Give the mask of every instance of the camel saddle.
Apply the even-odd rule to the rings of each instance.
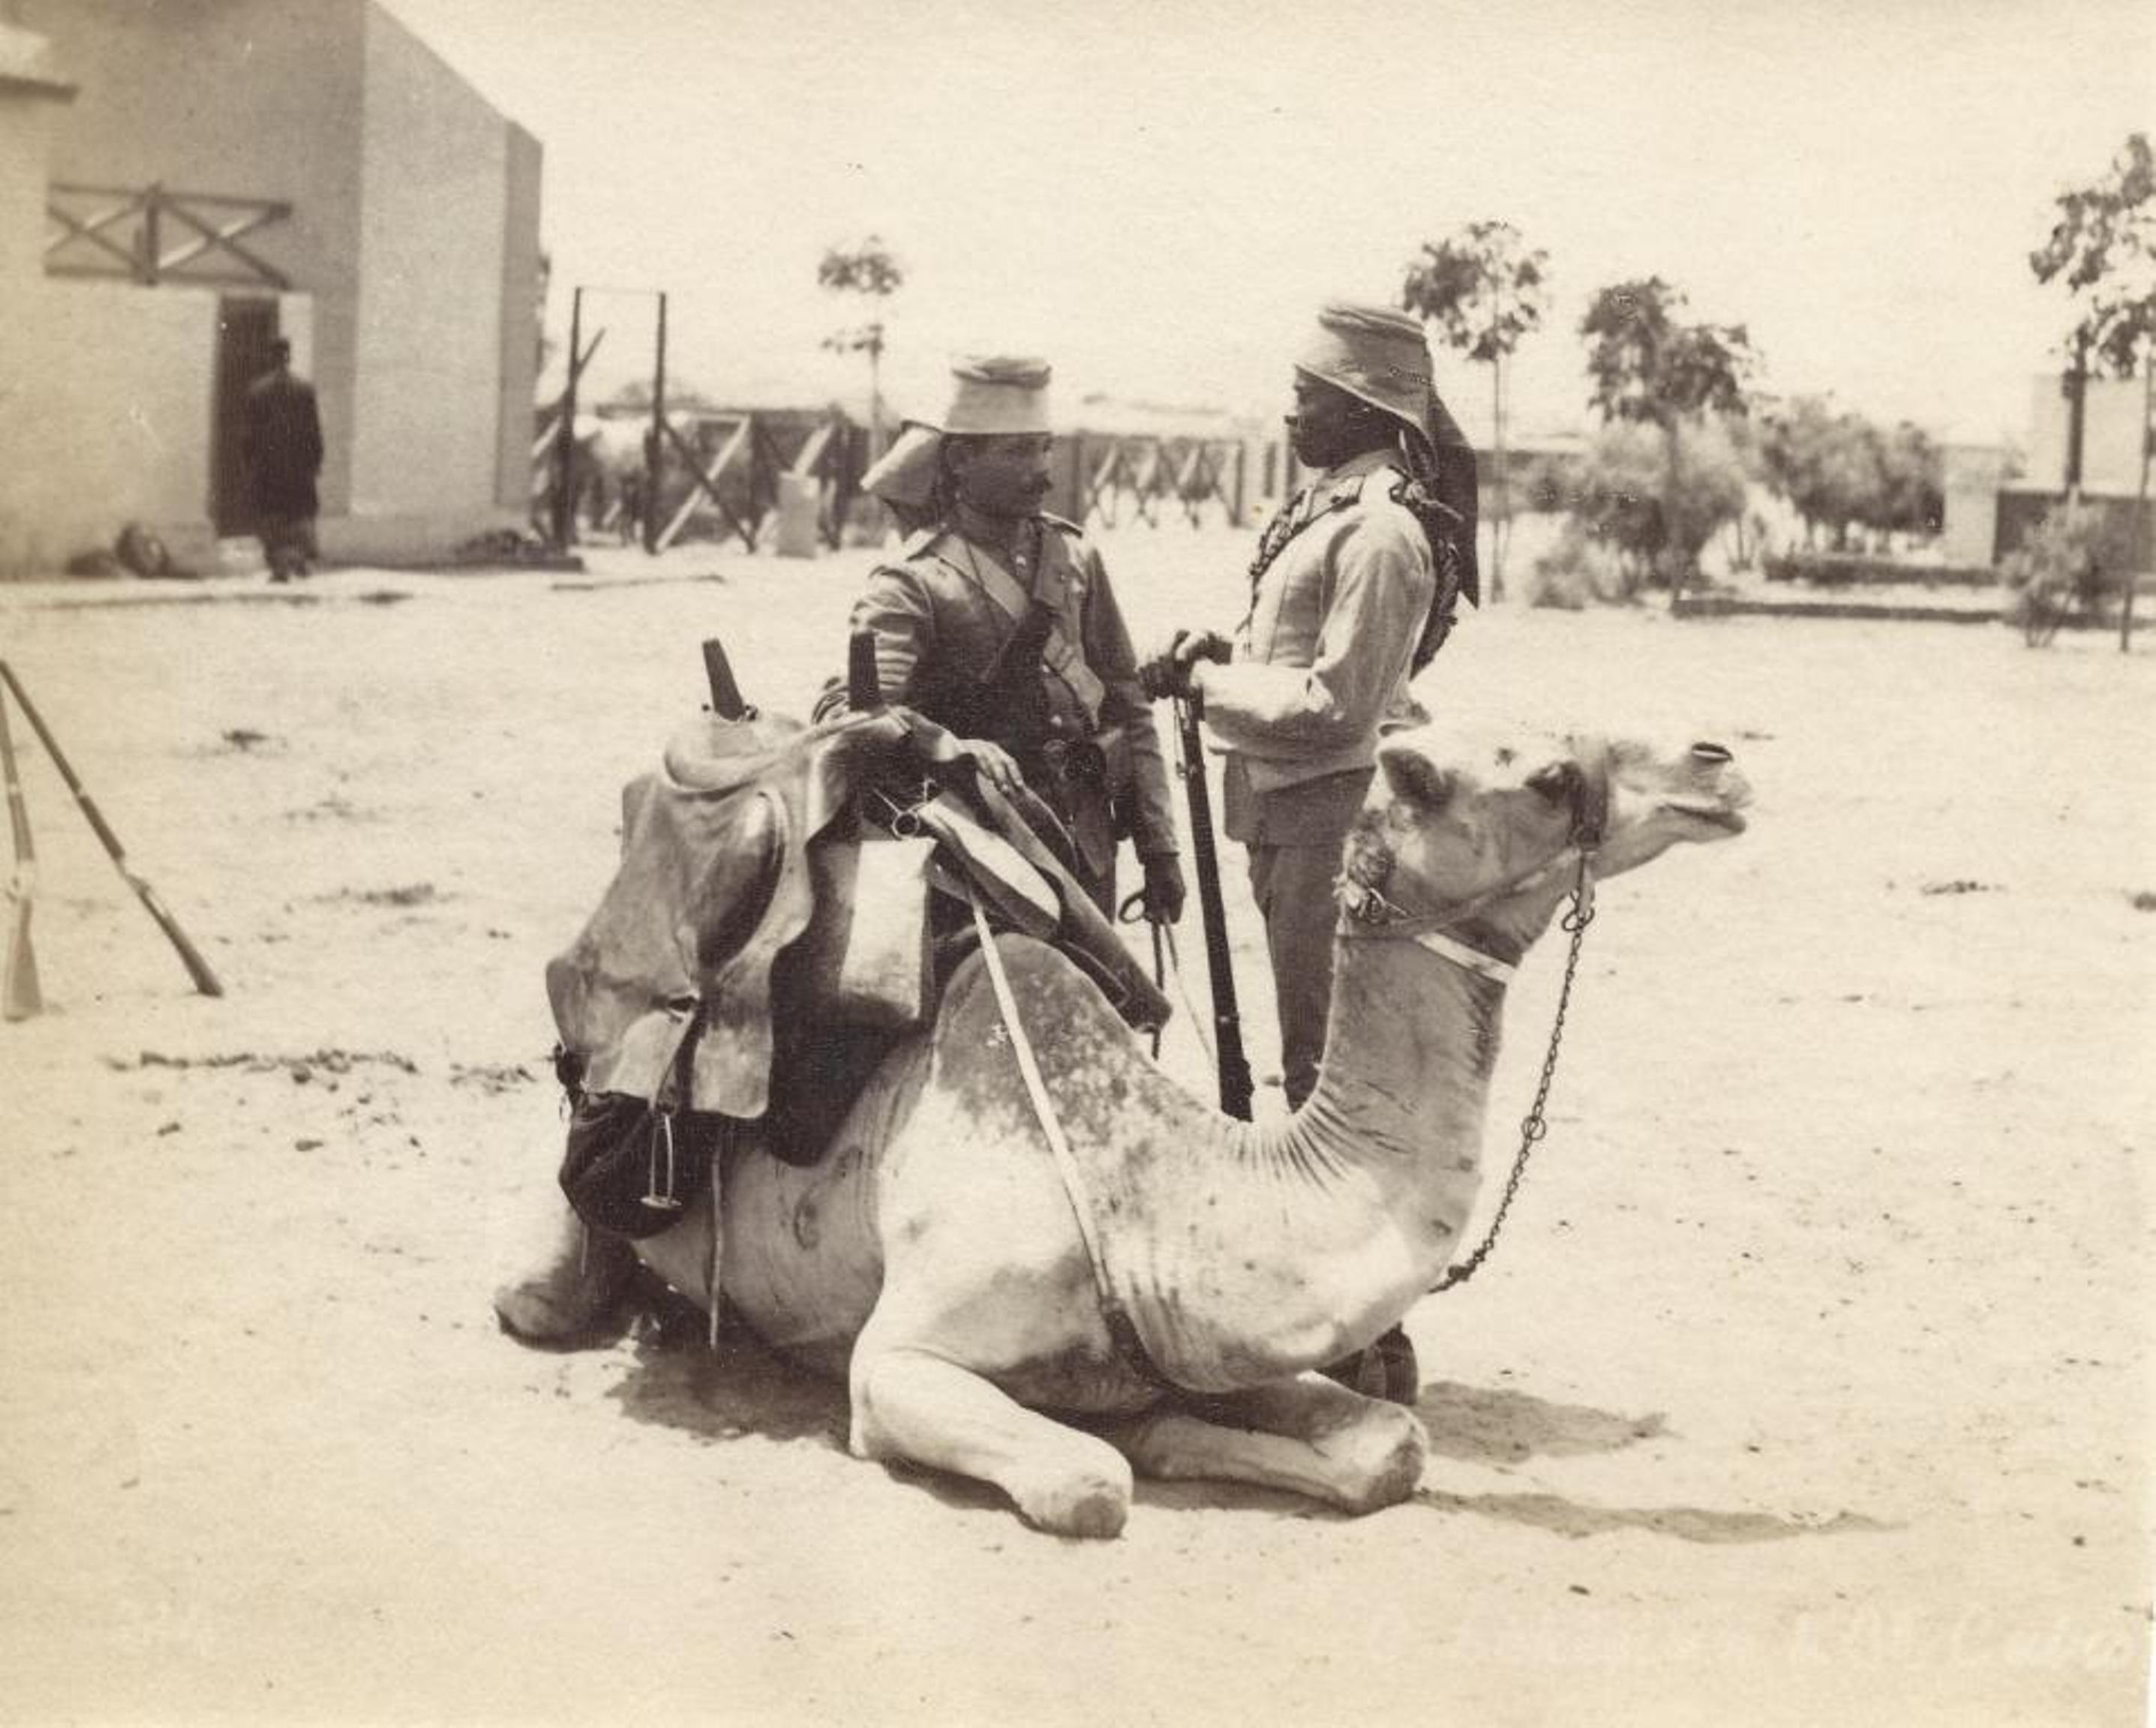
[[[704,712],[669,741],[660,768],[624,788],[621,862],[598,906],[573,943],[547,967],[546,985],[564,1052],[581,1060],[582,1090],[650,1099],[670,1069],[691,1010],[703,1008],[683,1106],[690,1111],[754,1123],[772,1110],[775,1006],[796,1049],[814,1005],[788,998],[789,983],[817,969],[802,938],[846,910],[818,903],[846,891],[861,873],[832,862],[830,851],[871,839],[878,813],[936,842],[936,874],[971,889],[998,922],[1045,936],[1071,953],[1134,1028],[1163,1025],[1170,1008],[1111,924],[1021,812],[973,777],[957,739],[910,710],[889,706],[807,727],[781,715],[730,720]],[[860,1028],[828,1028],[836,1043]]]

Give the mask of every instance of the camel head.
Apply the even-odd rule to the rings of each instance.
[[[1573,887],[1581,845],[1596,840],[1592,873],[1597,880],[1638,867],[1680,842],[1714,842],[1742,833],[1751,790],[1725,746],[1703,741],[1666,754],[1635,742],[1576,738],[1537,751],[1514,741],[1469,748],[1438,726],[1391,737],[1379,749],[1379,772],[1348,843],[1339,889],[1349,915],[1372,923],[1412,922],[1484,941],[1501,957],[1515,958],[1537,937]]]

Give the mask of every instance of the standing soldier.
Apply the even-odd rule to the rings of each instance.
[[[279,336],[270,345],[273,369],[253,382],[247,392],[244,418],[244,452],[257,528],[273,583],[309,574],[310,561],[317,556],[315,520],[319,509],[316,483],[325,450],[313,386],[291,370],[290,340]]]
[[[1392,309],[1332,305],[1322,310],[1313,341],[1295,362],[1288,434],[1297,459],[1317,473],[1265,529],[1252,565],[1250,605],[1232,642],[1212,632],[1183,631],[1144,670],[1148,691],[1192,700],[1225,753],[1224,828],[1248,848],[1250,884],[1265,924],[1281,1031],[1282,1075],[1288,1105],[1298,1109],[1317,1084],[1329,1010],[1336,908],[1333,888],[1345,839],[1372,778],[1380,732],[1424,718],[1408,689],[1449,632],[1460,595],[1476,602],[1474,454],[1434,391],[1430,355],[1419,323]],[[1383,1381],[1387,1395],[1413,1396],[1413,1351],[1397,1329],[1372,1349],[1392,1359]]]
[[[996,358],[960,362],[948,410],[936,425],[911,424],[862,483],[914,527],[898,561],[877,567],[853,613],[851,629],[874,634],[882,698],[912,707],[968,741],[984,776],[1007,792],[1021,782],[1047,803],[1071,837],[1074,871],[1094,901],[1112,916],[1118,837],[1133,839],[1142,869],[1147,915],[1172,924],[1179,917],[1185,891],[1162,754],[1125,624],[1101,558],[1075,525],[1038,510],[1049,489],[1048,365],[1038,360]],[[839,706],[842,691],[820,703],[819,718]]]

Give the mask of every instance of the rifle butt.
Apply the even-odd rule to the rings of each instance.
[[[146,882],[130,873],[127,880],[174,949],[200,994],[219,998],[224,994],[223,987],[203,956],[200,954]]]
[[[4,977],[0,977],[0,1019],[14,1022],[33,1018],[43,1013],[44,1005],[30,932],[30,923],[34,890],[33,882],[24,879],[28,873],[19,870],[9,890],[9,936],[4,961]]]

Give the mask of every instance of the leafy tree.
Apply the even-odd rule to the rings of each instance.
[[[1607,423],[1636,422],[1659,428],[1664,443],[1663,512],[1671,521],[1683,519],[1683,428],[1712,414],[1740,416],[1747,410],[1747,383],[1758,362],[1744,326],[1683,321],[1686,304],[1681,292],[1656,276],[1615,284],[1598,292],[1579,327],[1589,343],[1587,367],[1592,386],[1590,402]],[[1666,537],[1663,553],[1674,606],[1686,576],[1696,571],[1699,546],[1678,535]]]
[[[1641,420],[1613,419],[1596,434],[1571,484],[1568,502],[1574,521],[1589,540],[1614,553],[1624,575],[1623,594],[1634,594],[1658,572],[1696,570],[1701,551],[1718,529],[1742,518],[1748,477],[1740,438],[1726,416],[1707,416],[1681,422],[1674,436],[1680,446],[1677,485],[1671,486],[1669,472],[1669,433]]]
[[[1881,484],[1876,453],[1864,423],[1856,415],[1839,412],[1823,397],[1798,397],[1768,418],[1761,449],[1768,484],[1791,505],[1804,524],[1806,546],[1815,546],[1819,528],[1830,529],[1835,550],[1847,550],[1850,529],[1873,513]]]
[[[1505,462],[1506,361],[1522,338],[1539,326],[1546,305],[1549,262],[1545,250],[1528,248],[1518,230],[1507,223],[1482,219],[1435,245],[1424,242],[1419,256],[1408,265],[1400,297],[1403,307],[1434,326],[1444,345],[1491,369],[1493,398],[1493,457],[1492,597],[1502,598],[1504,552],[1511,522]]]
[[[1922,430],[1906,422],[1888,433],[1854,413],[1837,412],[1825,397],[1802,396],[1768,418],[1761,448],[1765,478],[1804,520],[1807,546],[1815,545],[1819,527],[1830,529],[1835,551],[1848,550],[1851,529],[1859,526],[1876,534],[1936,535],[1943,512],[1943,464],[1939,450]]]
[[[1746,386],[1757,362],[1744,326],[1680,322],[1686,302],[1681,293],[1656,276],[1605,287],[1597,294],[1579,327],[1590,341],[1587,367],[1593,384],[1590,403],[1605,418],[1642,420],[1666,427],[1683,417],[1712,413],[1742,414],[1746,411]]]
[[[826,338],[822,346],[833,351],[866,353],[870,372],[870,460],[881,452],[883,431],[883,406],[880,388],[880,360],[886,346],[886,328],[880,307],[904,284],[904,269],[878,236],[870,234],[852,249],[828,248],[818,266],[818,284],[829,291],[862,297],[871,315],[866,322]]]
[[[1924,430],[1905,421],[1880,437],[1881,507],[1871,524],[1882,531],[1929,537],[1938,534],[1943,521],[1943,459],[1940,449]]]
[[[2046,243],[2030,254],[2030,264],[2040,284],[2061,280],[2082,310],[2069,340],[2122,378],[2133,375],[2144,346],[2156,333],[2156,160],[2146,134],[2135,132],[2115,156],[2107,177],[2092,186],[2061,194],[2056,201],[2061,213]]]
[[[2040,284],[2061,280],[2082,313],[2068,336],[2070,419],[2066,485],[2070,498],[2079,492],[2085,413],[2085,379],[2090,355],[2119,377],[2131,377],[2144,352],[2156,348],[2156,160],[2146,133],[2130,133],[2102,181],[2057,197],[2060,215],[2046,243],[2030,254],[2030,264]],[[2147,561],[2146,495],[2150,432],[2142,427],[2143,498],[2136,511],[2139,562]],[[2121,615],[2120,649],[2131,646],[2133,588],[2128,585]]]

